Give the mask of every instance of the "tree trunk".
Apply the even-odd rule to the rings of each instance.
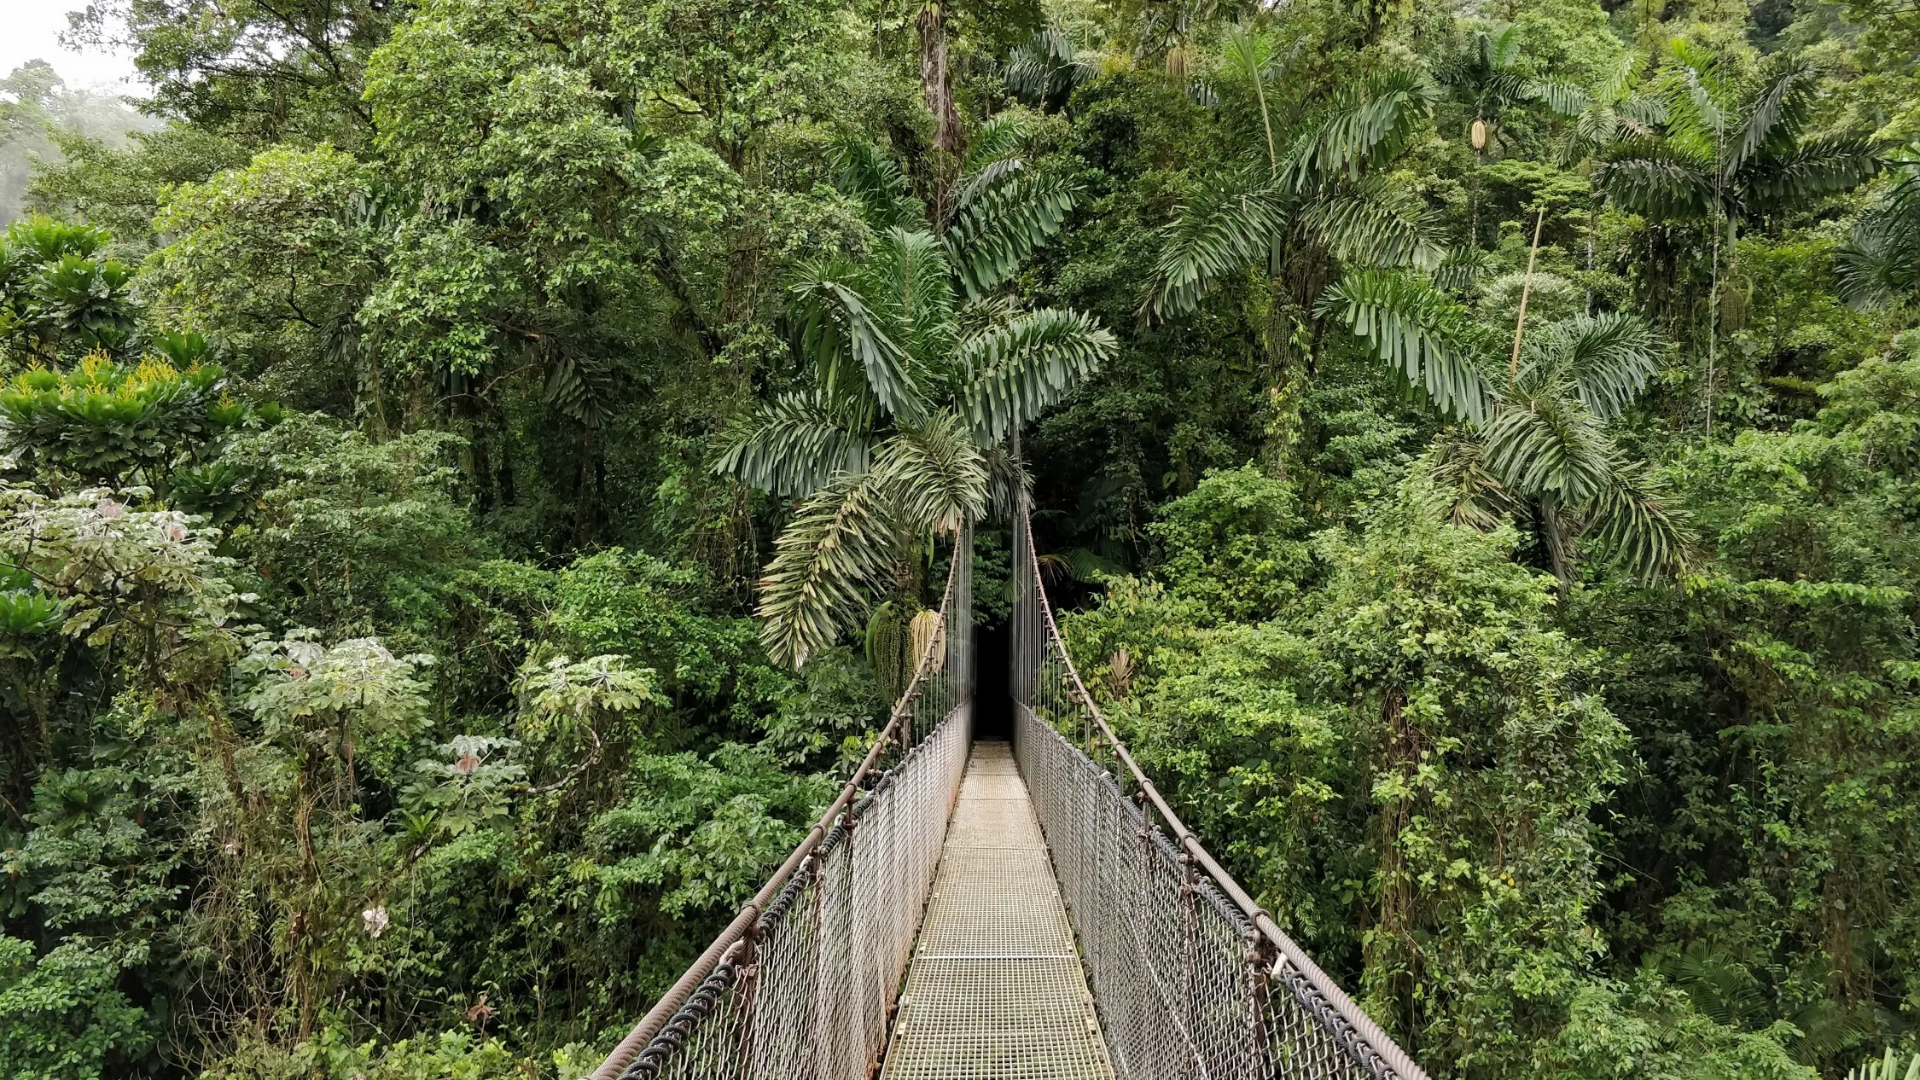
[[[922,8],[918,21],[923,95],[936,123],[933,145],[936,151],[958,154],[965,144],[952,91],[943,7],[936,1]]]

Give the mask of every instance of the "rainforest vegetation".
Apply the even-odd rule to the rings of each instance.
[[[142,124],[88,130],[40,64],[0,82],[11,219],[0,249],[0,1068],[8,1080],[551,1080],[583,1074],[755,889],[829,798],[904,683],[900,628],[938,599],[938,537],[976,526],[978,620],[1005,618],[1013,501],[1029,490],[1044,572],[1092,691],[1206,842],[1390,1033],[1442,1080],[1812,1080],[1920,1049],[1920,10],[1899,0],[98,0],[73,15],[72,45],[125,48],[140,69]]]

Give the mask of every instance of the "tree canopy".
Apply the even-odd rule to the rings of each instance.
[[[74,13],[72,43],[129,52],[143,93],[116,103],[67,89],[38,61],[0,82],[0,1076],[25,1080],[575,1080],[677,976],[803,834],[885,721],[961,530],[972,529],[980,627],[1007,618],[1012,509],[1025,494],[1047,583],[1090,690],[1208,848],[1437,1080],[1920,1080],[1920,81],[1920,15],[1892,0],[1357,2],[709,0],[95,0]]]

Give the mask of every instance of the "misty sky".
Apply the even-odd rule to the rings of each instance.
[[[129,55],[104,52],[75,53],[62,47],[57,37],[67,26],[67,11],[82,7],[85,0],[0,0],[0,74],[4,74],[29,60],[37,58],[48,60],[70,88],[105,89],[122,93],[139,92]]]

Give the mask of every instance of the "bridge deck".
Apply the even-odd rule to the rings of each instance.
[[[885,1065],[884,1080],[1039,1080],[1045,1078],[1108,1080],[1114,1077],[1041,831],[1007,743],[983,742],[975,744],[944,843],[934,889],[916,945]]]

